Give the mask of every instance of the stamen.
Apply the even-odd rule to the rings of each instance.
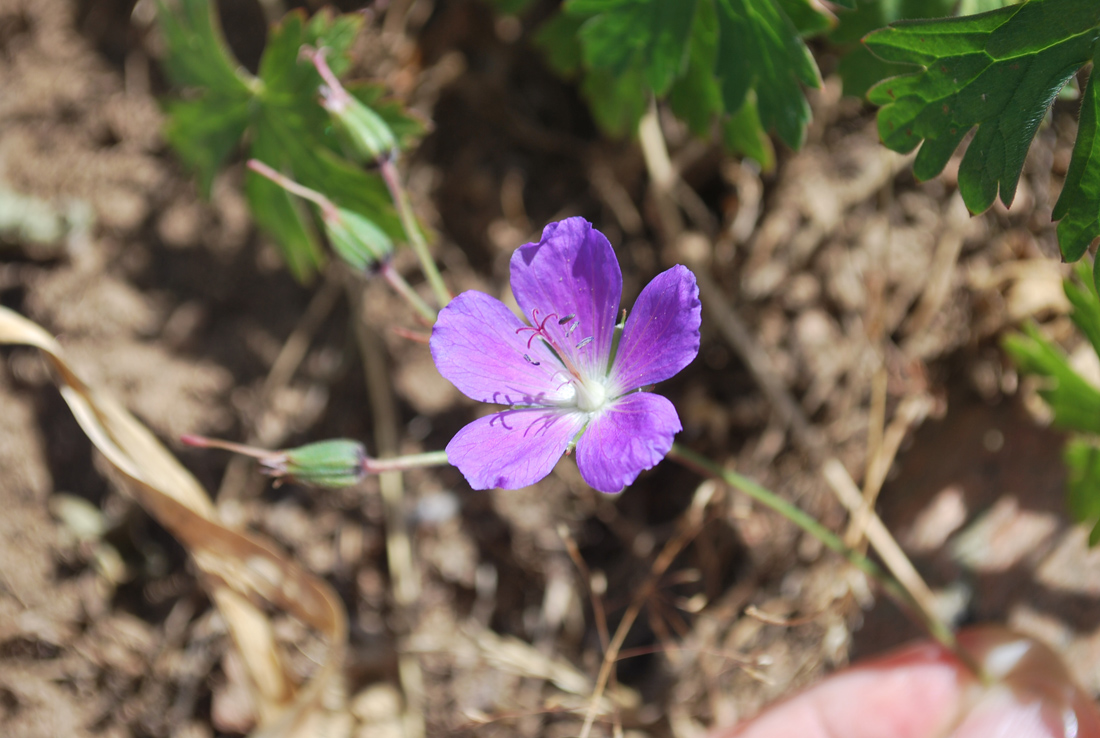
[[[576,348],[579,349],[585,346],[594,341],[594,336],[590,336],[580,341],[577,345],[576,343]]]
[[[557,313],[551,313],[540,319],[540,311],[535,307],[531,312],[531,325],[518,327],[514,332],[518,335],[525,331],[530,331],[526,346],[530,350],[536,337],[542,339],[561,361],[565,369],[572,378],[567,380],[565,384],[577,380],[583,381],[581,373],[571,360],[568,352],[564,351],[547,329],[547,324],[552,320],[558,320],[558,325],[563,326],[569,321],[575,321],[562,333],[568,338],[580,323],[575,320],[576,314],[571,314],[559,320]],[[533,365],[539,365],[540,362],[534,361],[525,353],[524,359]],[[581,347],[592,341],[591,337],[581,343],[577,348]]]

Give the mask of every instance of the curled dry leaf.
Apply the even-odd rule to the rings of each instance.
[[[352,721],[344,702],[341,667],[346,648],[347,628],[345,609],[331,588],[259,537],[223,527],[207,494],[194,478],[151,433],[121,405],[83,382],[66,361],[59,343],[38,325],[0,306],[0,344],[21,344],[40,348],[56,370],[60,391],[83,430],[121,477],[124,486],[156,520],[182,542],[198,565],[205,585],[228,626],[247,670],[259,721],[252,738],[277,738],[350,735]],[[261,601],[293,615],[325,636],[328,646],[326,658],[311,681],[296,687],[283,667],[270,622],[257,602]]]

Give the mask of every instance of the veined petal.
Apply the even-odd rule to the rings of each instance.
[[[682,429],[677,413],[671,402],[662,396],[645,392],[638,392],[623,396],[593,418],[577,443],[576,458],[581,477],[593,488],[605,492],[618,492],[633,482],[641,471],[655,466],[671,449],[674,435]]]
[[[540,242],[526,244],[515,251],[511,260],[511,286],[518,304],[528,320],[537,309],[540,322],[551,314],[558,317],[545,323],[548,337],[560,347],[564,357],[589,376],[605,376],[607,368],[622,291],[622,275],[616,256],[607,238],[583,218],[573,217],[545,226]]]
[[[698,354],[700,343],[701,306],[697,284],[693,273],[681,264],[658,275],[644,288],[628,318],[619,345],[612,370],[612,386],[622,393],[671,378],[690,363]]]
[[[575,395],[575,389],[562,372],[561,362],[537,339],[528,347],[530,331],[516,332],[526,325],[499,300],[481,292],[467,291],[454,298],[440,313],[430,339],[430,350],[438,371],[468,397],[482,402],[511,405],[539,404],[548,405],[570,401]]]
[[[524,408],[505,411],[476,420],[459,431],[447,445],[446,451],[449,463],[456,466],[474,489],[516,489],[533,484],[549,474],[585,421],[584,413],[552,408]]]

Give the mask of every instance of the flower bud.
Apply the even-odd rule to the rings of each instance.
[[[366,453],[363,444],[349,439],[334,439],[309,444],[280,452],[276,464],[264,464],[269,474],[281,478],[289,479],[305,484],[319,487],[338,488],[355,485],[366,475],[364,464]]]
[[[343,94],[328,92],[322,89],[322,105],[328,110],[337,129],[352,150],[353,155],[367,161],[373,161],[388,155],[397,148],[396,138],[389,126],[376,112],[351,95],[341,90]]]
[[[322,216],[326,233],[333,248],[350,266],[360,271],[367,271],[378,262],[388,258],[395,246],[389,236],[368,219],[360,214],[344,208],[323,209]]]

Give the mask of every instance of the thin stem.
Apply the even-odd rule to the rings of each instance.
[[[859,570],[876,580],[887,594],[921,621],[932,637],[976,674],[981,675],[982,671],[970,655],[961,650],[953,632],[942,622],[924,611],[908,591],[892,576],[865,555],[847,546],[841,538],[804,511],[748,478],[733,471],[722,468],[714,462],[678,444],[674,444],[668,457],[706,476],[717,479],[747,494],[755,500],[783,516],[823,543],[827,547],[842,556]]]
[[[279,454],[281,452],[257,448],[243,444],[191,434],[185,434],[180,437],[180,441],[186,445],[197,448],[210,448],[222,450],[257,459],[263,460]]]
[[[334,203],[322,194],[298,183],[277,171],[258,159],[250,159],[247,164],[249,169],[267,178],[285,190],[291,193],[315,203],[326,213],[335,214],[336,210]]]
[[[380,459],[370,458],[364,460],[363,469],[368,473],[377,474],[386,472],[401,471],[418,468],[447,465],[449,462],[445,451],[428,452]]]
[[[394,290],[399,295],[426,320],[428,325],[432,325],[436,321],[437,312],[426,303],[420,296],[408,283],[389,260],[382,262],[380,272],[387,282]]]
[[[392,154],[379,158],[380,172],[388,188],[411,246],[416,254],[440,307],[446,306],[452,298],[430,253],[426,242],[416,222],[407,193],[402,185]]]

